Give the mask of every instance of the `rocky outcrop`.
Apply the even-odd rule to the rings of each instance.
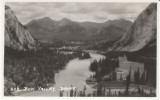
[[[147,46],[151,44],[156,44],[156,39],[157,27],[157,4],[155,3],[150,4],[145,10],[143,10],[134,22],[129,31],[125,34],[123,36],[117,43],[115,43],[112,49],[114,50],[127,51],[137,51],[142,49]],[[154,41],[155,43],[151,43]]]
[[[35,48],[35,42],[34,38],[30,35],[29,31],[27,30],[25,26],[24,26],[20,23],[12,10],[6,5],[5,6],[5,46],[13,48],[18,50],[22,50],[33,49]]]

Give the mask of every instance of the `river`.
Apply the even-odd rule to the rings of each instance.
[[[66,97],[69,92],[69,90],[66,90],[71,87],[72,84],[72,87],[76,87],[77,92],[78,91],[82,91],[85,85],[86,87],[86,92],[88,93],[92,93],[93,89],[91,85],[87,85],[86,83],[86,79],[91,75],[93,74],[89,69],[89,68],[91,61],[95,60],[99,60],[105,57],[105,56],[98,54],[90,53],[91,58],[90,59],[86,59],[80,60],[77,58],[70,60],[66,66],[64,70],[59,71],[59,73],[56,73],[55,76],[55,82],[56,82],[53,86],[54,89],[53,90],[39,91],[34,91],[26,92],[18,95],[23,96],[59,96],[59,91],[60,87],[65,87],[64,94]]]

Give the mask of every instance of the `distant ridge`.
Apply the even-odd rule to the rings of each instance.
[[[121,33],[125,33],[128,30],[132,23],[133,22],[124,19],[114,20],[107,21],[103,23],[87,22],[79,22],[73,21],[69,19],[65,18],[61,20],[57,21],[53,20],[52,19],[48,17],[45,17],[37,20],[33,20],[31,21],[26,25],[33,37],[37,38],[38,39],[43,41],[44,40],[52,40],[56,39],[65,40],[78,40],[82,41],[87,40],[107,39],[109,38],[107,34],[112,34],[108,32],[105,33],[106,35],[101,36],[102,33],[99,33],[105,28],[114,26],[118,28],[117,29],[121,28],[120,30],[116,30],[121,32],[114,34],[113,32],[113,35],[117,35],[118,37],[124,35]],[[119,31],[122,30],[124,31]],[[104,35],[104,30],[103,32]],[[100,35],[97,35],[98,34]],[[103,37],[104,36],[106,37]]]

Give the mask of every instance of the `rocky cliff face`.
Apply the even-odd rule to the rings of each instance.
[[[134,22],[129,31],[125,34],[123,36],[118,42],[114,44],[113,49],[113,50],[128,51],[137,51],[142,49],[147,46],[151,44],[156,44],[156,39],[157,27],[157,4],[155,3],[150,4],[141,14],[140,12],[140,14]],[[155,43],[153,43],[154,41]]]
[[[28,30],[20,23],[14,14],[14,12],[9,8],[11,7],[5,6],[5,46],[13,48],[19,50],[33,49],[35,44],[35,40],[33,38],[30,34]]]

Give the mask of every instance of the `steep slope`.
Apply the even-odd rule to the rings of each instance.
[[[33,38],[30,34],[28,30],[27,30],[25,26],[24,26],[19,22],[17,18],[14,14],[14,12],[10,9],[11,8],[5,5],[5,46],[20,50],[33,49],[35,44],[35,40]]]
[[[123,36],[118,42],[114,44],[113,49],[113,50],[130,51],[137,51],[143,49],[145,46],[145,48],[149,47],[149,44],[154,41],[155,43],[151,43],[155,45],[156,45],[156,40],[157,26],[157,4],[155,3],[153,3],[149,5],[137,18],[134,22],[129,31],[124,35]]]

